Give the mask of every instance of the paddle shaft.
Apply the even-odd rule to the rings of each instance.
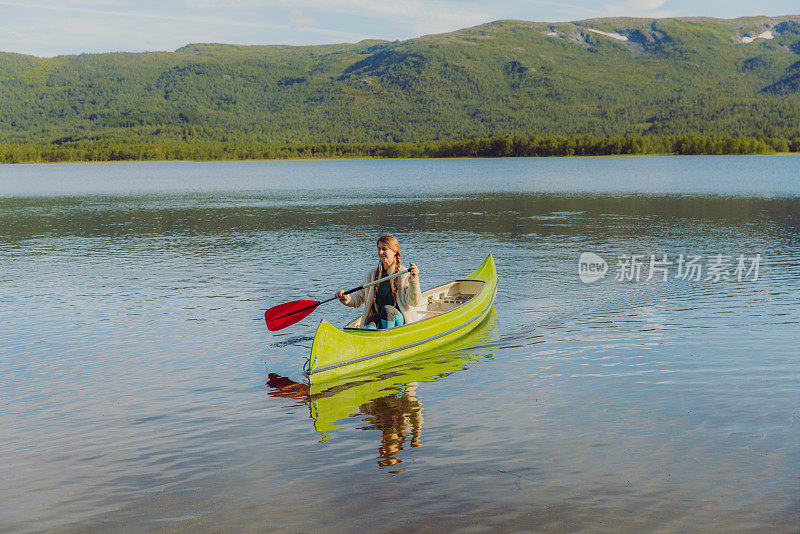
[[[374,285],[376,285],[407,273],[411,270],[406,268],[406,270],[390,275],[368,283],[349,290],[343,293],[347,295]],[[338,298],[335,296],[328,299],[293,311],[289,313],[270,319],[273,321],[302,312],[309,309],[315,308],[320,305],[331,301]]]
[[[344,292],[344,296],[368,287],[379,284],[385,281],[389,280],[407,273],[411,270],[406,268],[406,270],[390,275],[368,283],[353,289]],[[339,297],[334,296],[333,298],[329,299],[320,303],[328,302]]]

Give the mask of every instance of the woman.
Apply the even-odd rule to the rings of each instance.
[[[335,295],[343,304],[356,308],[365,304],[360,324],[363,328],[384,329],[416,321],[417,317],[415,308],[422,301],[419,280],[419,271],[415,263],[410,263],[408,273],[381,283],[376,286],[371,286],[348,295],[341,289]],[[379,264],[377,268],[369,271],[364,279],[365,284],[404,270],[404,266],[400,263],[401,253],[398,240],[390,235],[382,235],[377,242]]]

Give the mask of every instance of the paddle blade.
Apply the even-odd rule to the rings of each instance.
[[[301,320],[313,312],[320,303],[319,301],[307,300],[300,300],[277,305],[265,311],[265,320],[267,327],[270,331],[280,330]]]

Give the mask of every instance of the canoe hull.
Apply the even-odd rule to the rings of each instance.
[[[384,366],[375,366],[362,373],[355,372],[340,379],[311,384],[308,391],[310,412],[316,430],[322,433],[328,433],[344,425],[339,423],[344,418],[360,411],[362,406],[382,397],[399,394],[409,386],[419,382],[430,382],[464,369],[479,361],[493,355],[483,350],[473,351],[469,348],[491,339],[497,322],[497,312],[493,306],[488,315],[475,329],[452,343],[437,349],[428,350],[403,359],[391,362]]]
[[[465,278],[464,282],[476,286],[475,282],[482,282],[479,291],[467,301],[446,312],[431,316],[416,322],[387,330],[338,329],[323,319],[320,323],[313,342],[309,364],[309,382],[319,383],[381,365],[453,342],[476,328],[489,313],[496,293],[497,284],[496,267],[491,254],[478,268]],[[425,292],[424,296],[437,288]]]

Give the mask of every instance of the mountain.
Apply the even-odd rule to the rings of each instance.
[[[649,19],[611,18],[562,23],[499,21],[450,33],[394,42],[376,41],[308,47],[192,44],[173,52],[85,54],[47,58],[0,52],[0,143],[63,143],[84,141],[155,142],[369,143],[519,135],[676,135],[800,137],[800,16],[739,18],[734,20],[699,18]]]

